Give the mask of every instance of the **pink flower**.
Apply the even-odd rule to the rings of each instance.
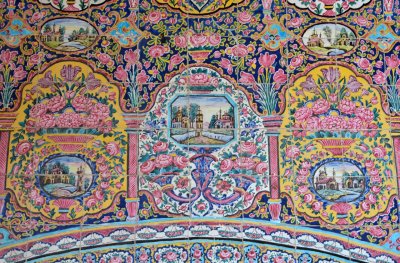
[[[31,67],[37,65],[39,65],[41,62],[43,55],[39,53],[39,54],[37,53],[32,55],[29,58],[28,62],[28,66]]]
[[[38,118],[39,117],[47,112],[47,105],[45,104],[35,104],[31,109],[29,113],[30,116],[34,118]]]
[[[39,86],[43,88],[47,88],[53,86],[54,82],[53,80],[52,73],[51,71],[48,71],[46,72],[44,77],[38,80],[38,82]]]
[[[368,26],[369,22],[364,16],[359,16],[355,17],[355,20],[358,25],[364,27]]]
[[[83,96],[76,96],[71,102],[72,105],[76,111],[87,111],[89,106],[91,102],[92,101],[88,98]]]
[[[255,170],[255,172],[258,174],[263,174],[267,172],[268,170],[268,164],[264,162],[260,162],[256,165]]]
[[[391,54],[391,56],[385,56],[386,66],[390,69],[396,69],[400,64],[400,60],[395,54]]]
[[[128,68],[130,68],[131,65],[135,65],[138,61],[139,57],[139,51],[137,50],[135,51],[131,50],[127,50],[124,55],[124,59],[127,63]]]
[[[308,186],[306,185],[302,185],[298,187],[298,192],[299,194],[303,194],[307,192],[308,190]]]
[[[277,57],[275,54],[270,55],[268,52],[267,53],[260,55],[259,62],[264,68],[268,68],[272,66],[274,64]]]
[[[221,67],[227,70],[229,74],[232,74],[233,70],[233,67],[230,61],[231,60],[225,59],[227,58],[222,58],[221,61]]]
[[[66,102],[64,98],[58,95],[57,95],[48,100],[47,107],[48,110],[52,112],[56,112],[62,109],[66,106]]]
[[[148,15],[148,21],[153,24],[157,24],[162,18],[162,16],[161,12],[157,11],[150,11]]]
[[[82,118],[81,118],[80,114],[73,112],[63,112],[56,120],[56,125],[61,128],[77,128],[81,126],[83,122]]]
[[[224,172],[222,173],[229,171],[233,168],[234,162],[230,159],[225,159],[221,161],[220,168],[221,172]]]
[[[143,84],[147,82],[149,78],[149,77],[144,70],[142,70],[138,73],[140,74],[137,74],[136,79],[137,82],[141,84]]]
[[[367,168],[371,168],[375,166],[374,161],[370,160],[366,160],[364,164],[366,167]]]
[[[364,107],[360,107],[355,110],[355,115],[361,119],[368,123],[374,120],[374,113],[369,109]]]
[[[148,51],[149,56],[151,56],[153,58],[158,58],[164,55],[164,54],[169,52],[169,48],[161,45],[154,45],[156,46],[151,46]]]
[[[297,28],[301,26],[304,21],[304,18],[303,17],[299,18],[297,17],[295,17],[291,19],[288,23],[289,26]]]
[[[376,147],[372,150],[374,156],[377,158],[383,158],[385,157],[387,153],[385,148],[382,146],[380,145]]]
[[[249,73],[243,72],[244,71],[240,72],[240,77],[239,82],[245,84],[252,84],[256,83],[255,78],[254,80],[254,75]]]
[[[334,203],[336,204],[332,205],[331,209],[334,211],[335,211],[339,214],[347,214],[350,209],[351,211],[352,206],[350,204],[346,203]]]
[[[305,56],[301,55],[296,55],[298,56],[293,57],[290,62],[290,67],[291,69],[295,69],[303,64],[303,57]]]
[[[338,107],[339,111],[344,114],[353,114],[356,108],[356,104],[350,100],[344,99],[339,102]]]
[[[55,126],[56,124],[56,120],[53,115],[48,114],[44,114],[40,116],[38,123],[38,127],[45,128],[51,128]]]
[[[103,191],[99,190],[96,190],[94,194],[94,196],[97,200],[102,201],[104,199],[104,195]]]
[[[274,82],[279,83],[277,84],[282,84],[286,82],[287,80],[287,76],[282,69],[280,69],[274,73],[273,78]]]
[[[96,116],[101,120],[105,119],[105,118],[109,117],[110,113],[109,107],[106,105],[102,103],[99,102],[97,103],[91,107],[90,112],[92,115]]]
[[[364,58],[360,58],[357,63],[358,65],[361,69],[370,71],[372,68],[370,63],[368,59]]]
[[[98,200],[94,198],[90,198],[86,200],[86,206],[89,208],[95,207],[98,202]]]
[[[165,151],[168,149],[168,143],[160,141],[159,141],[153,146],[153,150],[156,152],[160,152]]]
[[[205,85],[210,84],[210,79],[209,75],[208,75],[204,73],[198,73],[196,74],[190,75],[189,80],[189,84],[192,85],[198,86],[201,85]]]
[[[377,70],[377,72],[373,77],[374,80],[376,84],[380,85],[385,84],[386,80],[387,77],[385,73],[379,70]]]
[[[309,108],[305,106],[303,107],[298,109],[294,114],[295,120],[300,122],[305,120],[309,118],[312,114],[312,110]]]
[[[255,166],[254,160],[252,158],[246,157],[239,157],[234,163],[234,164],[235,169],[248,169],[250,170],[254,168]]]
[[[209,42],[212,46],[216,46],[220,44],[221,40],[221,36],[219,34],[215,33],[209,36]]]
[[[189,161],[186,157],[182,156],[175,156],[173,160],[174,165],[180,169],[184,169],[187,165]]]
[[[124,82],[127,80],[128,76],[127,72],[126,72],[122,66],[123,65],[119,65],[116,70],[114,74],[115,78]]]
[[[185,36],[175,36],[174,41],[175,41],[175,45],[180,48],[185,48],[187,45],[187,41]]]
[[[230,187],[231,189],[231,184],[227,181],[223,180],[219,180],[216,185],[217,190],[221,192],[225,192],[229,191]]]
[[[322,74],[323,72],[324,79],[326,79],[328,83],[336,83],[340,77],[340,72],[338,68],[329,67],[328,69],[322,69]]]
[[[112,156],[114,156],[120,153],[120,147],[118,143],[114,142],[109,142],[105,147],[105,149],[108,153],[109,154]]]
[[[148,160],[144,162],[140,167],[142,173],[147,174],[151,173],[155,168],[156,166],[154,162],[150,160]]]
[[[320,130],[321,126],[321,122],[319,118],[317,117],[311,117],[307,119],[306,126],[307,130],[312,131],[316,131]]]
[[[173,69],[175,65],[178,65],[184,61],[184,60],[179,54],[175,54],[170,58],[170,62],[168,66],[168,70],[171,71]]]
[[[193,47],[202,47],[208,44],[208,36],[206,34],[202,33],[194,34],[189,37],[189,40]]]
[[[246,57],[249,53],[250,52],[252,53],[254,50],[255,49],[253,45],[251,44],[247,46],[243,44],[238,44],[240,45],[234,45],[236,46],[226,48],[226,54],[235,56],[236,57]]]
[[[304,169],[311,169],[311,163],[308,161],[304,161],[303,163],[302,161],[301,167]]]
[[[29,141],[25,140],[21,141],[17,144],[17,145],[15,149],[18,155],[24,155],[31,150],[33,146]]]
[[[344,129],[347,125],[346,121],[340,116],[329,116],[321,120],[321,129],[326,130],[339,130]]]
[[[11,51],[7,49],[8,50],[2,50],[0,54],[0,59],[4,65],[9,65],[15,58],[18,54],[18,52],[16,51]]]
[[[357,92],[360,88],[362,85],[361,83],[357,81],[357,80],[354,76],[350,76],[347,84],[348,89],[352,92]]]
[[[77,75],[81,70],[82,69],[78,66],[73,67],[73,65],[64,65],[62,69],[61,70],[61,75],[64,79],[65,81],[70,82],[74,81]]]
[[[366,196],[366,200],[371,204],[375,204],[377,201],[376,196],[373,194],[371,193]]]
[[[167,252],[167,254],[165,256],[168,262],[172,262],[177,260],[178,259],[178,255],[174,252],[170,251],[171,252]]]
[[[316,90],[318,87],[311,75],[309,75],[308,77],[307,75],[306,81],[305,81],[301,83],[300,84],[301,87],[306,90],[311,91]]]
[[[330,108],[330,104],[327,100],[323,99],[317,99],[313,104],[312,109],[313,113],[319,115],[317,114],[322,114],[326,113],[329,109]]]
[[[369,203],[364,201],[364,202],[361,203],[361,209],[364,211],[369,211],[370,209],[370,204]]]
[[[14,71],[13,75],[15,80],[18,81],[19,81],[25,78],[27,74],[27,72],[23,69],[22,65],[21,65],[17,67]]]
[[[297,146],[291,145],[293,146],[288,146],[286,149],[286,156],[290,159],[296,159],[300,154],[300,150]]]
[[[358,132],[364,128],[364,123],[360,118],[356,117],[357,118],[349,118],[349,120],[347,122],[347,126],[346,128],[352,132]],[[344,126],[343,128],[345,128]]]
[[[253,17],[252,14],[246,11],[245,11],[238,13],[238,14],[237,18],[239,22],[239,23],[246,24],[250,23]]]
[[[376,194],[380,192],[381,188],[378,186],[374,185],[374,187],[373,185],[371,189],[372,191],[372,192]]]
[[[371,235],[378,238],[382,238],[382,237],[386,236],[386,231],[383,230],[380,226],[376,225],[369,227],[369,231],[367,232],[371,233]]]
[[[367,127],[367,130],[364,131],[364,135],[367,137],[372,137],[372,138],[376,136],[378,132],[378,126],[375,124],[374,123],[370,123]]]
[[[309,193],[310,194],[305,194],[303,198],[304,202],[307,203],[311,203],[313,200],[313,195]]]
[[[101,64],[106,65],[108,67],[112,67],[114,64],[114,62],[108,54],[104,53],[100,53],[96,54],[97,59],[99,60]]]
[[[256,145],[252,142],[241,142],[237,149],[239,153],[245,153],[252,154],[256,154],[257,150],[257,149]]]
[[[322,203],[317,201],[312,204],[312,209],[317,212],[321,210],[322,206]]]
[[[164,168],[170,166],[173,162],[173,157],[169,155],[163,154],[162,154],[156,157],[155,164],[157,168]]]

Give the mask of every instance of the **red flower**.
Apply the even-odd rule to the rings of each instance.
[[[389,69],[396,69],[400,64],[400,60],[395,54],[391,54],[390,58],[389,56],[386,56],[385,58],[386,64]]]
[[[153,57],[154,58],[158,58],[164,55],[164,54],[169,52],[169,48],[161,45],[154,45],[156,46],[151,46],[148,51],[149,56]]]
[[[337,203],[333,205],[332,205],[331,209],[335,211],[339,214],[347,214],[350,209],[351,211],[352,206],[350,204],[344,203]]]
[[[32,145],[29,141],[25,140],[21,141],[20,141],[16,147],[16,151],[18,155],[24,155],[29,151],[31,150],[33,146]]]
[[[282,69],[279,69],[279,70],[275,72],[273,78],[274,82],[279,83],[277,84],[282,84],[286,82],[287,80],[287,76]]]
[[[270,55],[269,53],[265,53],[267,54],[262,54],[259,59],[259,62],[263,67],[268,68],[272,66],[274,64],[277,57],[275,54]]]

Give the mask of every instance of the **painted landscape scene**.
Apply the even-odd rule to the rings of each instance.
[[[87,163],[78,157],[68,156],[61,156],[50,160],[43,165],[40,171],[39,182],[43,190],[49,194],[56,197],[74,197],[83,194],[88,190],[92,183],[93,177],[91,169]]]
[[[356,199],[364,192],[365,186],[365,178],[359,168],[350,162],[333,161],[328,163],[327,163],[318,168],[314,174],[314,189],[320,196],[329,201],[338,202],[350,202]]]
[[[356,36],[351,30],[344,26],[337,24],[318,24],[306,30],[303,36],[303,42],[309,49],[318,54],[328,56],[332,56],[344,54],[353,49],[356,44]]]
[[[86,22],[78,19],[67,18],[65,19],[58,19],[52,20],[44,24],[42,28],[41,33],[40,40],[47,46],[54,49],[67,52],[83,50],[93,44],[98,34],[97,30],[93,26]]]
[[[225,97],[215,96],[180,96],[172,104],[170,109],[171,111],[170,123],[171,131],[171,137],[178,142],[182,144],[193,145],[223,145],[230,141],[234,138],[234,130],[236,126],[234,108]]]

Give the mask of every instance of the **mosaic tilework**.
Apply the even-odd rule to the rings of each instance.
[[[344,262],[366,262],[389,263],[400,262],[399,204],[400,130],[400,5],[399,0],[317,0],[313,1],[241,0],[127,0],[0,0],[0,262],[55,262],[62,263],[99,262],[167,262],[249,262],[304,262],[311,263]]]

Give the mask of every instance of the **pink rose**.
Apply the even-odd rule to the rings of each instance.
[[[229,259],[232,255],[230,251],[226,249],[224,249],[219,252],[219,257],[224,260]]]
[[[243,24],[247,24],[251,22],[253,16],[251,15],[253,14],[246,12],[248,11],[242,11],[244,12],[240,12],[237,17],[238,21]]]
[[[172,70],[176,64],[177,65],[178,65],[184,61],[184,57],[183,59],[179,54],[175,54],[170,58],[170,62],[168,66],[168,70],[171,71],[172,71]]]
[[[319,118],[317,117],[311,117],[307,119],[307,121],[306,126],[307,130],[312,131],[316,131],[320,130],[321,122]]]
[[[228,47],[226,50],[226,54],[235,56],[236,57],[246,57],[249,53],[254,51],[254,47],[253,45],[249,45],[247,46],[243,44],[239,44],[232,47]]]
[[[144,162],[140,167],[142,173],[147,174],[151,173],[155,168],[155,163],[153,161],[149,160],[148,160]]]
[[[293,69],[294,69],[302,65],[303,63],[303,55],[298,55],[294,57],[293,57],[290,62],[290,68]]]
[[[208,84],[210,83],[210,79],[209,75],[208,75],[204,73],[200,73],[196,74],[190,75],[189,80],[189,84],[192,85],[203,85]]]
[[[329,109],[330,108],[330,104],[327,100],[323,99],[318,99],[313,103],[312,110],[314,114],[318,114],[317,115],[326,113]]]
[[[299,194],[305,194],[308,190],[308,186],[304,185],[300,185],[302,186],[299,186],[298,191]]]
[[[175,156],[173,160],[174,165],[180,169],[182,169],[186,167],[189,161],[186,157],[182,156]]]
[[[312,114],[312,110],[309,108],[305,106],[304,107],[297,109],[295,113],[294,114],[295,119],[300,122],[309,118]]]
[[[252,84],[256,83],[255,79],[253,74],[247,73],[243,71],[241,72],[240,73],[240,77],[239,82],[245,84]]]
[[[162,16],[161,12],[157,11],[151,11],[150,13],[149,11],[148,18],[149,22],[153,24],[157,24],[162,18]]]
[[[378,131],[378,126],[376,124],[372,123],[371,123],[367,126],[367,130],[364,131],[364,135],[367,137],[375,137],[377,135]]]
[[[256,166],[255,168],[255,172],[258,174],[263,174],[268,171],[268,164],[264,162],[259,162]]]
[[[373,77],[374,80],[376,84],[380,85],[385,84],[386,80],[387,77],[385,73],[379,70],[377,70],[377,72]]]
[[[274,82],[279,83],[277,84],[282,84],[286,82],[287,80],[287,76],[282,69],[280,69],[274,73],[273,78]]]
[[[171,251],[172,252],[167,252],[166,256],[165,254],[166,259],[170,262],[172,262],[176,260],[177,260],[178,256],[176,253]]]
[[[311,167],[311,163],[308,161],[303,161],[301,165],[303,169],[305,169],[309,170]]]
[[[347,122],[347,129],[353,132],[357,132],[363,129],[364,127],[364,123],[361,119],[356,117],[357,118],[349,118]],[[344,126],[343,128],[345,128]]]
[[[370,204],[367,202],[362,202],[361,205],[361,209],[364,211],[369,211],[370,209]]]
[[[256,145],[252,142],[241,142],[237,149],[239,153],[245,153],[252,154],[256,154],[257,150],[257,149]]]
[[[344,99],[339,102],[338,107],[339,111],[345,114],[353,114],[356,108],[356,104],[350,100]]]
[[[379,186],[373,185],[371,189],[373,193],[374,192],[376,194],[380,192],[381,188]]]
[[[300,18],[296,17],[294,18],[292,18],[288,23],[289,26],[297,28],[301,26],[304,20],[304,18]]]
[[[24,155],[31,150],[33,146],[32,145],[29,141],[25,140],[21,141],[20,141],[15,148],[15,151],[20,155]]]
[[[127,50],[124,55],[124,58],[127,63],[128,63],[128,67],[129,67],[136,64],[139,58],[139,54],[138,50],[136,51],[131,50]]]
[[[389,69],[396,69],[400,64],[400,59],[396,56],[398,55],[392,54],[390,55],[392,56],[385,56],[385,58],[386,64]]]
[[[119,65],[116,70],[114,74],[115,78],[121,81],[125,82],[128,78],[128,74],[122,66],[123,65]]]
[[[310,170],[305,168],[301,168],[303,169],[299,169],[299,171],[298,171],[300,176],[308,176],[310,174]]]
[[[309,203],[311,203],[313,199],[313,198],[312,194],[308,193],[310,194],[305,194],[303,198],[304,202]]]
[[[100,103],[97,103],[91,107],[90,112],[92,115],[96,116],[101,120],[105,119],[105,118],[109,117],[110,113],[109,107],[108,106],[104,104],[99,102]]]
[[[105,147],[106,151],[112,156],[114,156],[120,153],[120,147],[118,143],[114,142],[109,142]]]
[[[324,130],[331,130],[329,131],[336,130],[340,130],[346,128],[347,124],[343,117],[339,116],[329,116],[321,120],[321,128]]]
[[[56,112],[64,108],[66,104],[66,103],[65,99],[61,96],[57,95],[48,100],[47,107],[48,110],[52,112]]]
[[[41,116],[47,112],[47,105],[45,104],[35,104],[31,109],[29,113],[30,116],[34,118],[37,118]]]
[[[80,114],[73,112],[63,112],[56,120],[56,125],[61,128],[77,128],[81,126],[83,122],[83,119],[82,119]]]
[[[322,203],[317,201],[312,204],[312,208],[313,210],[318,212],[319,211],[320,211],[322,207]]]
[[[229,171],[233,168],[234,162],[230,159],[225,159],[221,161],[220,168],[221,172],[224,172],[222,173]]]
[[[94,194],[95,198],[99,200],[100,201],[102,201],[104,199],[104,195],[103,191],[99,190],[96,190]]]
[[[153,150],[156,152],[160,152],[168,150],[168,143],[160,141],[159,141],[153,146]]]
[[[163,154],[162,154],[156,157],[155,164],[157,168],[164,168],[170,166],[173,162],[173,157],[169,155]]]
[[[169,48],[161,45],[154,45],[156,46],[151,46],[148,51],[149,56],[153,57],[154,58],[158,58],[164,55],[164,54],[169,52]]]
[[[288,146],[286,149],[286,156],[290,159],[296,159],[300,154],[300,150],[297,146],[291,145],[293,146]]]
[[[367,195],[366,200],[371,204],[375,204],[377,201],[377,199],[375,195],[371,193]]]
[[[376,147],[372,150],[374,156],[377,158],[383,158],[385,157],[387,153],[385,148],[382,146],[380,145]]]
[[[13,75],[15,80],[18,81],[19,81],[25,78],[27,74],[27,72],[23,69],[22,65],[19,65],[14,71]]]
[[[106,67],[112,67],[114,64],[114,62],[108,54],[104,53],[98,53],[96,56],[98,60],[99,60],[101,64],[106,65],[108,66]]]
[[[86,206],[89,208],[95,207],[98,202],[97,199],[94,198],[90,198],[86,200]]]
[[[367,169],[371,168],[375,166],[374,161],[370,160],[366,160],[365,163],[364,163]]]
[[[367,232],[371,233],[371,235],[378,238],[382,238],[382,237],[386,236],[386,231],[385,231],[379,226],[375,225],[370,227],[369,226],[369,231]]]
[[[185,48],[187,45],[187,41],[185,36],[175,36],[174,41],[175,39],[175,45],[180,48]]]
[[[43,55],[41,54],[36,53],[36,54],[31,55],[29,58],[28,62],[28,66],[31,67],[37,65],[39,65],[41,62]]]
[[[368,70],[368,71],[372,69],[371,65],[368,59],[364,58],[360,58],[358,61],[358,63],[357,63],[360,68],[364,70]]]
[[[193,47],[202,47],[208,44],[208,36],[203,33],[199,33],[198,35],[197,33],[192,35],[189,38],[189,40]]]
[[[220,44],[221,40],[221,36],[219,34],[215,33],[209,36],[209,42],[212,46],[216,46]]]
[[[369,21],[363,16],[357,16],[355,19],[356,23],[361,26],[363,27],[368,26]]]

